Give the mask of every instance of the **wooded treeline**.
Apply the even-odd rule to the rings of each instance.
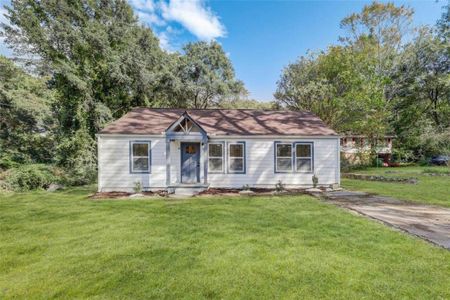
[[[375,3],[365,6],[361,12],[352,14],[342,20],[341,26],[347,34],[339,39],[339,44],[328,47],[325,51],[309,53],[290,64],[283,70],[275,95],[278,103],[289,109],[300,110],[304,109],[313,111],[340,133],[365,134],[374,142],[385,134],[393,134],[397,136],[395,147],[405,157],[420,159],[438,153],[443,154],[450,153],[450,55],[449,6],[444,7],[442,16],[435,26],[412,27],[413,10],[405,6],[396,6],[391,3]]]
[[[376,2],[342,20],[341,26],[348,32],[337,44],[323,51],[303,56],[283,70],[275,95],[276,103],[261,103],[246,99],[247,92],[242,82],[236,78],[232,64],[218,42],[198,42],[186,44],[180,52],[170,53],[163,50],[151,29],[140,24],[126,0],[41,1],[15,0],[7,10],[8,24],[2,24],[1,35],[15,53],[15,62],[0,56],[0,168],[7,169],[20,164],[43,163],[57,165],[68,171],[75,183],[86,183],[96,177],[96,157],[95,134],[108,123],[121,116],[135,106],[202,108],[216,107],[233,108],[283,108],[297,110],[312,110],[337,131],[365,134],[373,138],[389,133],[398,135],[397,147],[413,155],[430,155],[450,148],[450,89],[449,6],[444,8],[442,17],[434,27],[412,28],[413,11],[406,7]]]

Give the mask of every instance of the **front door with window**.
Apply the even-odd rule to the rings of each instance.
[[[198,183],[200,180],[200,143],[181,143],[181,183]]]

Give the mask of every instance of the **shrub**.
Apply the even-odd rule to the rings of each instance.
[[[16,168],[12,168],[5,172],[4,177],[4,181],[7,189],[21,192],[22,191],[27,191],[37,189],[45,189],[52,183],[60,182],[64,180],[64,177],[56,176],[55,174],[55,170],[52,166],[41,164],[32,164],[28,165],[22,165]]]
[[[276,183],[275,188],[276,192],[281,192],[285,190],[285,187],[281,180],[280,180]]]
[[[140,181],[135,181],[133,190],[134,190],[135,193],[141,193],[142,191],[142,186]]]
[[[242,186],[242,190],[246,191],[250,191],[251,190],[249,185],[247,184],[246,184]]]
[[[68,185],[74,186],[87,184],[95,182],[97,175],[96,145],[94,140],[84,130],[79,130],[72,136],[64,138],[59,145],[57,151],[58,155],[56,160],[58,165],[64,168],[68,175]]]
[[[318,184],[319,178],[314,174],[312,177],[313,187],[316,188]]]

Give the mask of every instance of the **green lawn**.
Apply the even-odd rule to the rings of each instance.
[[[94,298],[98,299],[187,298],[193,299],[204,298],[252,299],[271,298],[396,298],[450,298],[450,251],[433,246],[425,242],[307,196],[194,198],[186,200],[117,200],[93,201],[86,198],[89,191],[84,188],[55,193],[40,192],[0,195],[0,298]]]
[[[368,181],[348,179],[342,178],[342,185],[345,189],[363,191],[394,197],[408,201],[427,204],[432,204],[450,207],[450,176],[429,176],[423,173],[424,169],[435,170],[436,173],[448,171],[449,167],[400,167],[398,168],[372,168],[362,171],[356,171],[352,173],[381,175],[388,177],[414,177],[419,179],[419,183],[416,185],[397,183]],[[387,172],[397,172],[395,173],[385,173]]]

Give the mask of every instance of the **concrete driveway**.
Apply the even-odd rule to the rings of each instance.
[[[335,204],[346,208],[368,217],[381,221],[390,226],[397,228],[440,246],[450,250],[450,209],[433,206],[414,204],[387,197],[371,195],[361,192],[337,191],[324,193],[324,197]]]

